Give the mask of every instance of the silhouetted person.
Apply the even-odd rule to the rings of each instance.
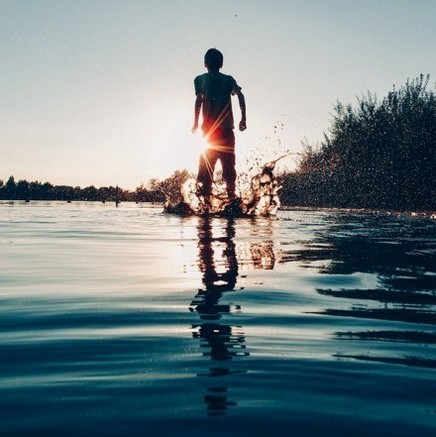
[[[246,128],[246,110],[245,99],[240,87],[232,76],[223,74],[219,71],[223,65],[223,55],[219,50],[212,48],[205,53],[204,64],[208,71],[207,73],[197,76],[194,81],[196,97],[195,101],[194,122],[192,132],[196,131],[198,127],[200,112],[202,113],[202,123],[201,128],[209,145],[200,158],[197,180],[197,193],[207,199],[211,193],[214,169],[218,158],[221,162],[223,173],[223,177],[226,182],[228,196],[231,201],[235,198],[235,183],[236,179],[234,121],[231,100],[231,96],[237,94],[241,111],[241,120],[239,124],[239,130],[243,132]]]

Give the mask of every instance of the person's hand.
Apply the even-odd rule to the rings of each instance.
[[[240,121],[239,126],[239,130],[242,131],[246,130],[247,126],[246,124],[246,120],[244,119]]]
[[[191,130],[191,131],[193,134],[197,131],[198,127],[198,124],[196,123],[195,122]]]

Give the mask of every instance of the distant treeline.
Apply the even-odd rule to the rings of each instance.
[[[150,180],[146,186],[142,185],[132,191],[113,186],[97,188],[93,186],[82,188],[78,186],[74,187],[63,185],[53,185],[48,182],[42,183],[38,181],[32,182],[25,180],[20,180],[16,182],[14,176],[10,176],[6,183],[0,179],[0,200],[48,200],[71,201],[113,201],[158,202],[163,202],[166,197],[166,193],[174,193],[188,177],[189,173],[185,170],[181,171],[177,170],[173,175],[162,181],[155,179]]]
[[[394,89],[380,101],[371,92],[360,99],[355,107],[339,103],[335,106],[331,126],[323,141],[317,146],[305,145],[297,169],[293,172],[280,175],[283,188],[281,197],[284,205],[295,206],[372,208],[402,210],[436,210],[436,96],[434,91],[428,89],[429,76],[421,75],[400,88]],[[190,175],[186,170],[178,171],[163,181],[154,179],[132,191],[111,186],[98,188],[91,186],[85,188],[53,185],[49,183],[31,182],[24,180],[15,181],[13,175],[5,183],[0,180],[0,199],[43,200],[64,200],[160,202],[179,191],[182,184]]]
[[[282,176],[283,184],[282,202],[287,205],[337,207],[380,208],[402,210],[413,209],[436,210],[436,98],[434,90],[428,90],[429,76],[422,75],[398,89],[394,89],[380,101],[371,93],[360,99],[355,107],[338,103],[335,107],[331,128],[319,146],[315,147],[306,146],[296,171]]]
[[[38,181],[29,182],[26,180],[19,180],[17,183],[12,175],[5,183],[0,179],[0,200],[62,200],[66,201],[79,200],[95,201],[126,200],[130,200],[132,193],[122,189],[113,186],[97,188],[93,186],[82,188],[78,186],[75,187],[63,185],[53,185],[48,182],[42,183]]]

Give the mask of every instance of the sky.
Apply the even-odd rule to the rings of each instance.
[[[237,168],[240,172],[256,157],[268,160],[288,150],[297,153],[302,150],[302,142],[319,143],[329,128],[334,105],[337,101],[353,104],[369,90],[381,98],[393,88],[422,74],[430,74],[432,84],[436,83],[436,0],[126,0],[0,0],[0,179],[6,181],[9,177],[76,186],[120,186],[131,190],[153,178],[164,179],[183,167],[195,173],[204,144],[201,134],[191,134],[194,108],[194,77],[205,72],[203,61],[205,51],[214,46],[224,53],[223,73],[231,74],[242,88],[247,102],[247,132],[237,132]],[[298,155],[293,155],[283,160],[281,168],[293,169]],[[233,103],[236,121],[241,117],[236,97]]]

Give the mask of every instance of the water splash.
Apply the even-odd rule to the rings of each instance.
[[[181,188],[179,193],[168,195],[164,207],[164,212],[182,215],[210,215],[233,216],[260,216],[275,215],[281,204],[279,195],[281,186],[274,172],[277,162],[291,153],[287,153],[274,160],[268,162],[262,166],[254,176],[249,177],[245,174],[241,175],[239,179],[248,179],[248,184],[237,183],[239,186],[240,196],[235,199],[229,199],[227,195],[225,182],[221,179],[214,181],[213,187],[211,195],[206,197],[202,195],[198,194],[196,180],[192,178],[187,179]]]

